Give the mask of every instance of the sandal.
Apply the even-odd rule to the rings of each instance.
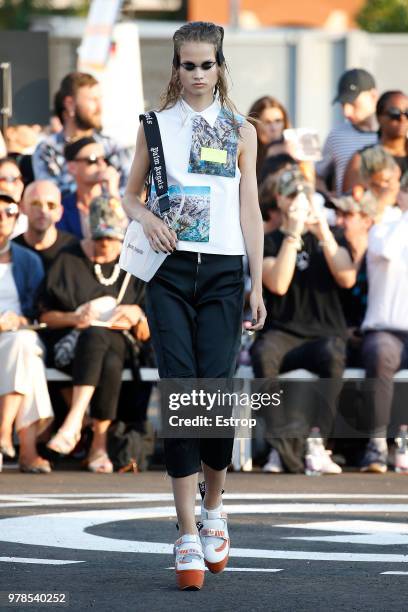
[[[42,473],[49,473],[52,471],[50,463],[46,460],[39,456],[36,460],[29,464],[21,463],[19,465],[20,472],[27,473],[37,474]]]
[[[3,454],[4,458],[7,459],[13,459],[16,457],[16,453],[15,448],[11,445],[6,444],[4,443],[0,443],[0,453]]]
[[[113,473],[113,465],[107,453],[103,451],[100,451],[95,454],[93,459],[89,459],[84,462],[87,469],[94,473]]]
[[[47,444],[47,448],[53,451],[62,455],[67,455],[71,453],[74,449],[79,441],[81,436],[80,432],[69,433],[64,431],[60,429],[51,439]]]

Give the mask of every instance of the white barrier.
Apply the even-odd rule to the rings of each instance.
[[[252,463],[251,440],[247,438],[236,438],[234,442],[232,461],[232,466],[235,471],[252,471]],[[298,369],[281,375],[279,378],[284,379],[317,379],[318,376],[306,370]],[[67,381],[72,380],[70,376],[56,369],[51,368],[47,368],[46,372],[48,382],[54,382]],[[141,368],[140,371],[142,381],[157,382],[159,379],[158,370],[154,368]],[[346,368],[343,375],[343,380],[354,380],[364,378],[365,374],[364,369],[354,368]],[[240,366],[234,377],[249,380],[253,378],[253,371],[251,366]],[[408,369],[398,371],[393,378],[397,382],[408,381]],[[132,374],[130,369],[124,369],[122,375],[122,381],[132,381]]]

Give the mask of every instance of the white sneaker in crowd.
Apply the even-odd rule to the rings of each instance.
[[[263,472],[268,473],[283,473],[284,469],[281,461],[280,456],[277,450],[273,448],[270,452],[267,460],[262,469]]]
[[[338,474],[342,473],[342,468],[331,459],[331,451],[325,449],[322,438],[313,438],[312,444],[309,444],[309,451],[305,457],[305,472],[307,475],[322,474]]]

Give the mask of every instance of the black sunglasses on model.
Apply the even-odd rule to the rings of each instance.
[[[179,65],[184,68],[187,71],[192,71],[196,68],[200,68],[205,71],[207,71],[211,69],[217,62],[215,61],[206,61],[201,64],[202,65],[197,65],[192,62],[184,62]]]

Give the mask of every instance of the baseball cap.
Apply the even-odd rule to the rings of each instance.
[[[68,161],[74,161],[77,155],[81,149],[90,144],[97,144],[97,142],[94,138],[90,136],[91,137],[83,137],[65,145],[64,152],[65,159]]]
[[[375,219],[378,213],[379,201],[370,190],[360,192],[356,189],[354,194],[346,195],[336,198],[332,198],[329,203],[337,209],[343,212],[357,213],[361,213],[366,215],[372,219]]]
[[[90,205],[90,211],[89,215],[90,225],[90,230],[92,239],[96,240],[100,238],[111,238],[123,241],[128,223],[128,219],[125,212],[122,207],[120,201],[108,195],[103,195],[93,199]]]
[[[368,72],[366,70],[357,68],[358,69],[351,69],[343,73],[338,83],[338,91],[333,103],[339,102],[343,104],[346,103],[353,103],[355,100],[361,92],[370,90],[376,87],[375,81],[372,75]]]
[[[17,204],[16,200],[7,192],[4,191],[0,191],[0,200],[5,201],[9,203],[12,203]]]
[[[291,168],[284,171],[280,175],[277,182],[276,193],[288,197],[303,192],[307,195],[310,195],[313,191],[312,185],[298,168]]]

